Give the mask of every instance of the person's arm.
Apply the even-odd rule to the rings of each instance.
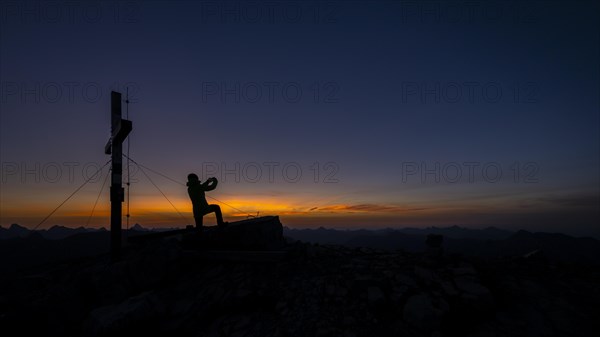
[[[207,179],[202,185],[205,191],[210,191],[215,189],[218,183],[218,180],[214,177]]]

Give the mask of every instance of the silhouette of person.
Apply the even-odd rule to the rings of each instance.
[[[193,212],[196,224],[196,228],[201,229],[203,225],[203,216],[210,213],[214,212],[216,216],[218,226],[222,226],[226,224],[223,220],[222,213],[219,205],[213,204],[208,204],[204,193],[215,189],[218,183],[217,179],[213,177],[208,179],[203,183],[201,183],[197,175],[193,173],[188,175],[187,190],[193,205]]]

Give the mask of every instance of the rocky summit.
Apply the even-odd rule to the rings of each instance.
[[[597,266],[554,263],[534,255],[520,258],[483,258],[448,256],[439,251],[415,253],[305,243],[288,239],[280,250],[249,251],[193,249],[183,240],[168,237],[126,247],[121,261],[112,264],[107,255],[70,261],[2,278],[0,304],[0,324],[3,336],[30,335],[55,336],[102,336],[127,334],[141,336],[441,336],[587,336],[600,329],[598,314],[600,274]]]

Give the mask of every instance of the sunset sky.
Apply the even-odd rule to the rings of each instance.
[[[193,171],[203,180],[214,175],[220,182],[216,190],[206,194],[217,199],[228,222],[251,215],[279,215],[284,225],[291,227],[371,228],[443,225],[488,226],[600,236],[600,185],[599,53],[598,4],[590,1],[491,2],[405,1],[250,2],[42,2],[3,2],[0,6],[0,148],[1,154],[0,225],[18,224],[33,228],[110,158],[103,151],[110,134],[110,91],[130,92],[129,119],[133,121],[129,152],[133,160],[182,184]],[[193,223],[186,187],[148,170],[144,171],[178,209],[182,217],[133,163],[130,195],[131,225],[170,227]],[[102,189],[108,166],[39,228],[56,225],[101,227],[109,225],[108,184]],[[99,195],[94,215],[88,220]],[[212,214],[205,223],[215,223]]]

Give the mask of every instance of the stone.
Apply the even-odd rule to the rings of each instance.
[[[451,281],[443,280],[445,281],[440,282],[440,285],[445,294],[449,296],[455,296],[459,295],[459,292],[458,291]]]
[[[463,277],[459,277],[454,280],[456,287],[460,292],[460,300],[478,314],[480,314],[494,310],[494,299],[490,290],[472,278]]]
[[[89,316],[84,324],[84,330],[89,334],[94,335],[107,334],[121,330],[140,322],[146,322],[162,314],[157,298],[150,293],[143,293],[137,296],[129,298],[121,303],[97,308],[90,312]]]
[[[413,326],[422,330],[433,331],[440,327],[444,316],[450,308],[447,303],[440,299],[436,302],[429,294],[421,293],[412,296],[408,299],[404,307],[403,316],[404,321]]]
[[[401,284],[412,287],[417,287],[417,283],[414,279],[407,275],[402,273],[400,273],[395,276],[395,280]]]
[[[426,285],[430,285],[437,282],[438,278],[434,271],[430,269],[424,268],[419,266],[415,266],[414,270],[415,276],[416,274],[417,279],[424,283]]]
[[[469,264],[465,263],[461,263],[458,267],[452,268],[451,271],[454,276],[475,276],[478,274],[477,273],[473,266]]]
[[[369,286],[367,290],[367,298],[369,302],[374,303],[383,301],[385,298],[385,296],[383,292],[379,287],[375,286]]]
[[[278,216],[264,216],[230,223],[222,227],[217,226],[206,229],[201,244],[201,248],[212,249],[239,250],[278,250],[283,248],[285,244],[283,233],[283,227]]]
[[[393,302],[398,303],[400,303],[408,291],[408,287],[404,285],[399,285],[401,286],[396,286],[392,288],[392,292],[390,298]]]
[[[175,239],[164,239],[148,243],[145,247],[125,260],[130,278],[134,288],[146,290],[153,288],[170,276],[170,271],[175,268],[175,264],[181,256],[182,252],[181,248]]]

